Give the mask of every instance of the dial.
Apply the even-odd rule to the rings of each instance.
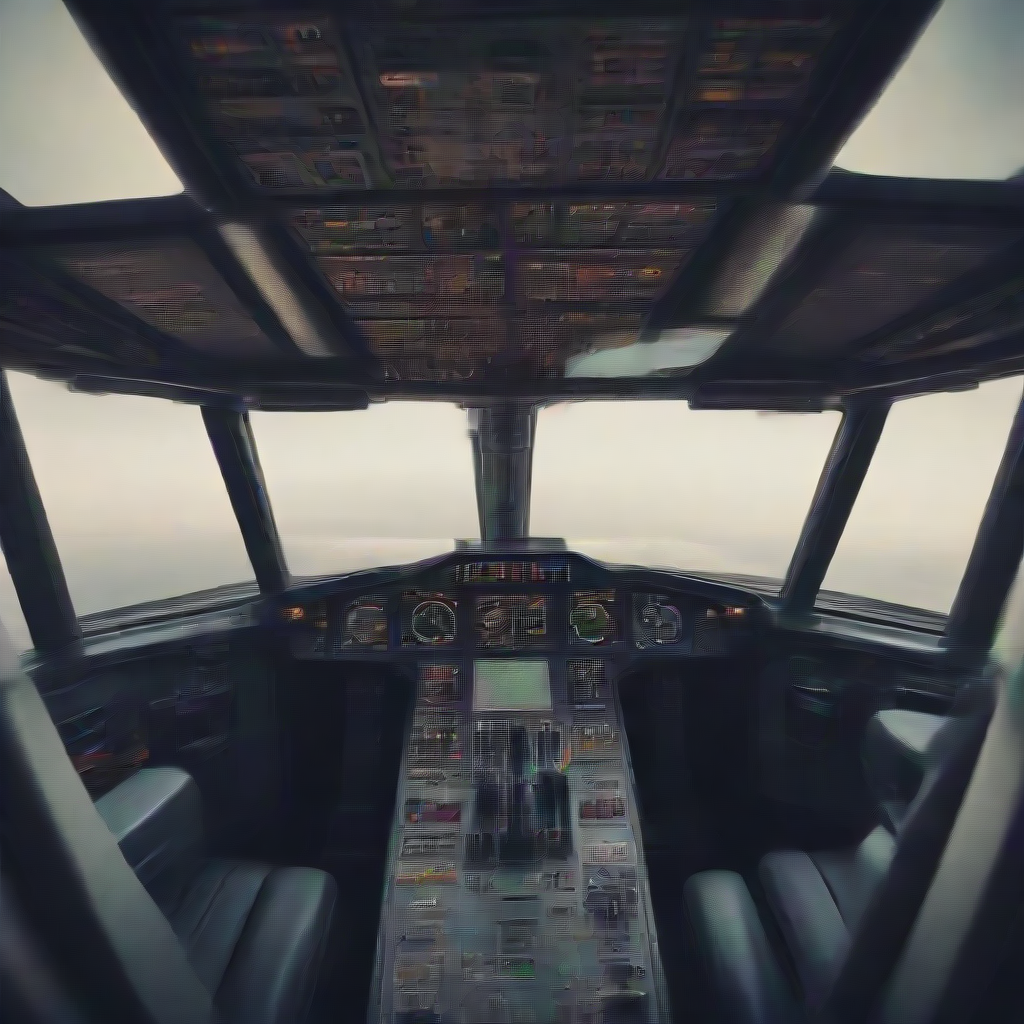
[[[345,645],[387,648],[388,624],[384,602],[372,600],[359,600],[350,605],[344,618],[344,641]]]
[[[614,591],[577,592],[573,597],[573,603],[570,615],[570,625],[575,639],[586,644],[601,644],[614,642],[617,638],[617,628],[612,609],[615,599]]]
[[[637,641],[639,646],[665,645],[678,642],[682,636],[682,615],[676,606],[669,603],[667,598],[657,595],[644,595],[639,597],[636,618],[638,636]]]
[[[412,632],[418,642],[428,645],[448,644],[454,641],[456,636],[456,613],[451,605],[441,600],[429,599],[420,602],[413,610],[410,622]]]

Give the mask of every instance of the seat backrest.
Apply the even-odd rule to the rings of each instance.
[[[22,671],[4,627],[0,623],[0,777],[3,781],[0,827],[5,869],[15,880],[24,911],[57,968],[91,1017],[115,1024],[208,1024],[215,1019],[211,998],[190,965],[169,924],[125,860],[74,769],[35,685]]]
[[[946,845],[981,749],[992,714],[992,688],[983,682],[967,690],[955,713],[931,742],[920,788],[900,822],[893,859],[863,914],[841,968],[820,1012],[823,1019],[836,1024],[862,1024],[898,957],[920,909]]]
[[[164,765],[142,769],[96,800],[96,809],[114,837],[125,859],[163,913],[171,917],[178,906],[186,888],[201,868],[204,845],[201,798],[195,780],[180,767]]]
[[[1016,1024],[1022,1019],[1021,948],[1024,935],[1024,659],[1014,675],[1000,687],[999,700],[959,812],[929,890],[872,1019],[877,1024]]]

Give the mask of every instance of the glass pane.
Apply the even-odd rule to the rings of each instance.
[[[428,402],[393,402],[361,411],[321,413],[252,413],[251,420],[271,502],[290,571],[298,576],[345,572],[360,568],[405,563],[453,549],[453,539],[480,537],[467,413],[451,405]]]
[[[0,619],[7,631],[16,652],[22,653],[33,646],[16,591],[5,559],[0,563]]]
[[[225,584],[251,581],[254,574],[198,409],[161,400],[119,395],[96,396],[70,392],[62,385],[11,372],[10,386],[29,456],[77,612],[81,614],[175,596]]]
[[[1018,0],[945,0],[879,99],[849,139],[834,163],[839,168],[863,173],[908,177],[1003,180],[1024,171],[1024,43],[1024,5]]]
[[[900,401],[893,406],[860,493],[823,584],[823,589],[850,593],[945,613],[949,611],[965,568],[1022,391],[1021,377],[986,383],[972,391],[924,396]]]
[[[565,536],[570,547],[603,560],[678,568],[692,571],[744,573],[782,581],[841,417],[836,412],[813,415],[767,415],[744,411],[694,411],[680,401],[592,402],[549,407],[539,413],[535,445],[530,528],[533,535]]]
[[[183,186],[92,50],[60,0],[2,0],[0,10],[0,187],[26,206],[60,205],[178,194]]]

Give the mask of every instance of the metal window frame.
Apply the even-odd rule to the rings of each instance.
[[[248,413],[205,405],[202,409],[202,417],[261,593],[274,595],[285,589],[290,579]]]
[[[62,565],[37,485],[13,402],[6,371],[0,369],[0,539],[12,580],[35,648],[45,655],[58,655],[73,648],[83,634],[70,596]]]

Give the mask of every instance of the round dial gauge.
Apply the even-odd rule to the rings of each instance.
[[[366,602],[358,602],[350,607],[346,615],[344,627],[345,631],[354,643],[361,645],[372,645],[387,644],[388,624],[385,610],[382,605]]]
[[[680,638],[682,633],[682,618],[680,612],[675,606],[655,600],[651,600],[641,608],[639,617],[641,627],[647,639],[656,644],[668,644],[677,642]]]
[[[431,645],[452,643],[456,635],[456,617],[454,609],[447,603],[437,600],[427,600],[419,603],[412,612],[410,624],[413,634],[420,643]]]
[[[582,602],[573,609],[570,618],[570,623],[577,637],[584,642],[594,644],[604,642],[615,627],[612,618],[605,606],[598,602]]]

